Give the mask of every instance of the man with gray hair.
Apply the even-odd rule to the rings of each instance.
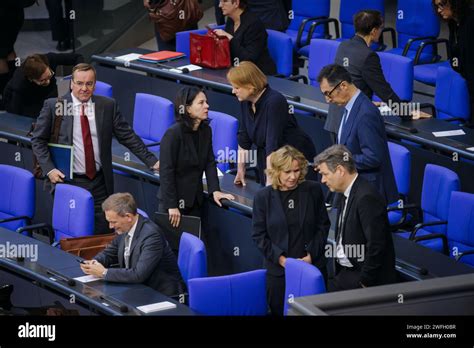
[[[168,296],[183,294],[185,287],[177,263],[176,258],[169,245],[156,224],[138,214],[136,202],[130,193],[117,193],[110,196],[101,204],[109,225],[118,235],[107,248],[97,255],[91,260],[81,265],[81,269],[86,273],[111,282],[136,283],[143,283]],[[118,268],[113,268],[114,264]]]
[[[328,291],[337,291],[391,283],[396,282],[395,261],[395,253],[387,215],[386,206],[383,198],[371,184],[358,174],[354,160],[350,151],[343,145],[334,145],[321,152],[315,159],[315,171],[319,171],[322,177],[322,182],[333,192],[342,193],[336,223],[336,249],[333,253],[336,259],[335,277],[328,282]]]

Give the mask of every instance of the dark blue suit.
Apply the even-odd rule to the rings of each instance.
[[[385,200],[387,204],[397,201],[399,197],[389,153],[386,134],[383,120],[378,109],[364,93],[360,93],[354,103],[346,122],[342,127],[342,131],[340,139],[340,143],[346,146],[351,152],[355,161],[357,170],[361,176],[374,185]]]

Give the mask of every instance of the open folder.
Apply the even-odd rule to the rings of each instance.
[[[73,157],[74,159],[73,147],[72,145],[68,145],[49,143],[48,146],[51,157],[56,169],[62,172],[65,176],[65,180],[73,180]]]
[[[172,226],[169,220],[169,214],[165,213],[155,212],[155,221],[160,228],[168,242],[173,250],[178,250],[179,244],[180,239],[183,232],[189,233],[201,239],[201,218],[193,216],[181,215],[180,225],[176,228]]]

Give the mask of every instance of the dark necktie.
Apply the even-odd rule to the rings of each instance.
[[[84,150],[86,175],[91,181],[95,177],[96,171],[92,138],[88,119],[85,113],[85,104],[81,104],[81,127]]]
[[[344,211],[346,199],[346,197],[343,193],[341,196],[340,203],[340,209],[338,223],[338,228],[337,235],[338,233],[337,239],[342,238],[342,232],[344,215]]]

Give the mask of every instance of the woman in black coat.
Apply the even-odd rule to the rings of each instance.
[[[256,15],[248,10],[246,0],[224,0],[219,2],[219,7],[221,8],[224,15],[228,17],[225,28],[225,30],[220,29],[216,29],[215,33],[220,36],[226,36],[230,41],[230,48],[232,60],[232,65],[236,66],[245,61],[250,61],[257,65],[266,75],[276,75],[276,66],[269,53],[267,39],[268,35],[264,25]]]
[[[254,241],[264,256],[267,273],[267,296],[272,315],[283,315],[285,287],[285,264],[288,257],[295,258],[316,266],[327,280],[325,249],[330,224],[325,205],[324,197],[319,183],[304,180],[308,164],[303,154],[294,148],[287,145],[274,152],[271,156],[270,163],[267,173],[271,179],[272,185],[264,188],[258,192],[254,199],[252,224],[253,228],[252,235]]]
[[[165,132],[160,145],[160,188],[158,196],[159,202],[159,211],[169,213],[170,222],[175,227],[179,226],[181,214],[187,215],[200,216],[200,209],[204,199],[202,177],[205,171],[207,182],[208,192],[218,206],[222,206],[220,199],[235,199],[232,195],[220,192],[215,159],[212,144],[212,131],[209,125],[208,116],[209,105],[204,91],[196,87],[184,87],[178,93],[175,103],[175,111],[176,123]]]
[[[471,114],[469,122],[465,125],[474,129],[474,6],[471,0],[432,0],[433,6],[436,12],[440,18],[448,23],[449,31],[449,42],[451,53],[451,65],[454,70],[460,73],[467,83],[468,87],[470,102],[470,110]]]

